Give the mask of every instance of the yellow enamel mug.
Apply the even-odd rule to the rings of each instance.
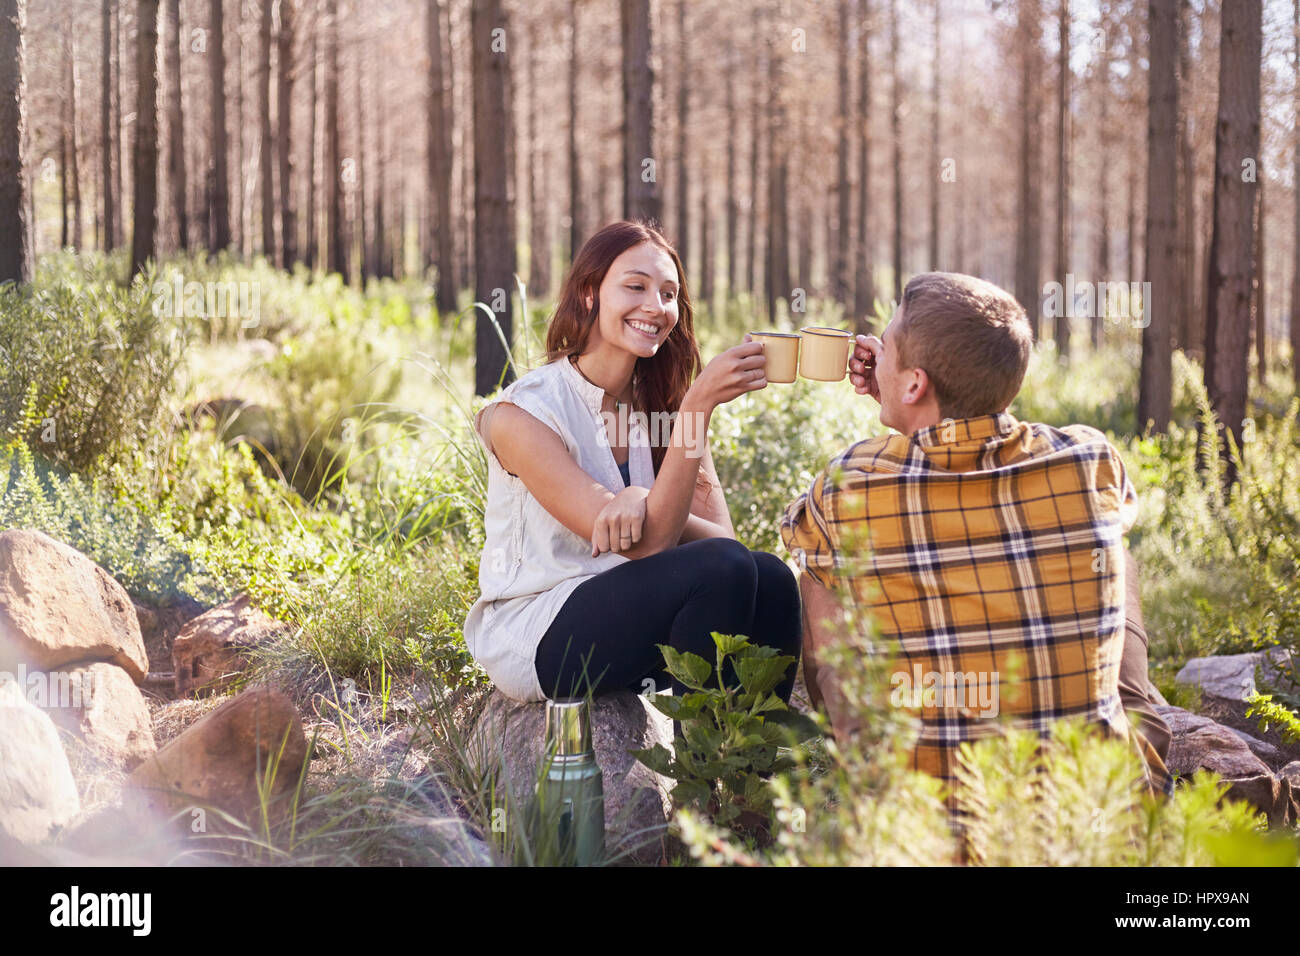
[[[799,373],[804,378],[820,381],[840,381],[846,377],[852,337],[848,332],[839,329],[820,327],[806,327],[800,330]]]
[[[770,383],[792,383],[796,379],[800,350],[801,336],[795,333],[764,331],[766,332],[750,332],[751,340],[763,342],[767,361],[766,366],[766,380]]]

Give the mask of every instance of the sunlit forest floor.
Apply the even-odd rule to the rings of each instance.
[[[437,315],[424,282],[382,280],[361,291],[330,278],[198,258],[172,261],[123,290],[124,259],[64,253],[43,258],[31,290],[0,290],[0,344],[7,354],[0,382],[6,488],[0,500],[0,528],[36,527],[77,548],[112,574],[141,603],[161,605],[187,595],[208,606],[242,593],[292,626],[292,637],[262,652],[248,681],[270,677],[287,686],[328,747],[327,769],[311,768],[312,793],[295,839],[270,830],[227,851],[241,861],[425,862],[402,836],[419,781],[433,781],[458,812],[490,835],[495,783],[467,766],[458,743],[488,684],[464,648],[460,627],[476,595],[487,465],[469,422],[484,400],[472,398],[475,309],[467,298],[459,315]],[[1138,331],[1108,322],[1103,349],[1088,351],[1085,328],[1075,331],[1075,359],[1063,366],[1050,343],[1039,345],[1013,414],[1054,425],[1085,423],[1105,430],[1120,450],[1138,490],[1142,511],[1128,539],[1141,567],[1152,680],[1172,704],[1195,705],[1173,678],[1188,657],[1281,645],[1300,650],[1300,446],[1286,354],[1254,392],[1253,420],[1241,456],[1241,480],[1224,496],[1214,444],[1198,364],[1174,355],[1174,424],[1166,436],[1135,432]],[[782,554],[775,523],[836,450],[880,431],[875,405],[848,385],[799,382],[750,394],[718,409],[710,442],[738,534],[744,544]],[[821,750],[810,757],[800,799],[862,799],[854,788],[873,787],[875,812],[913,813],[913,853],[946,853],[934,794],[896,767],[868,782],[826,768],[855,766],[854,757]],[[705,361],[765,322],[747,296],[697,310],[697,333]],[[514,358],[519,374],[541,364],[549,302],[528,299],[516,324]],[[178,275],[184,283],[244,284],[245,307],[207,316],[208,304],[172,295]],[[1245,825],[1215,817],[1213,794],[1192,789],[1178,812],[1211,828]],[[859,819],[857,862],[892,862],[885,836]],[[839,308],[812,299],[807,314],[781,317],[779,327],[841,324]],[[706,822],[685,820],[681,846],[718,845]],[[888,751],[902,731],[882,717],[875,741]],[[1294,685],[1269,689],[1294,711],[1300,691]],[[1147,841],[1148,861],[1205,861],[1162,855]],[[345,682],[359,690],[359,703],[339,703]],[[1119,843],[1097,862],[1128,862]],[[357,805],[370,808],[364,827],[350,815]],[[417,729],[396,734],[395,712]],[[680,861],[709,858],[680,848]],[[1120,760],[1100,749],[1088,760]]]

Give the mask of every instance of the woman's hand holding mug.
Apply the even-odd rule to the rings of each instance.
[[[882,342],[878,337],[858,334],[855,338],[855,344],[849,363],[849,378],[858,394],[870,395],[879,403],[880,393],[874,370],[882,347]]]
[[[646,513],[646,499],[649,494],[649,489],[637,486],[629,486],[620,491],[601,510],[594,521],[592,542],[593,546],[592,557],[608,551],[618,552],[632,549],[641,539]]]
[[[765,372],[766,358],[763,344],[752,340],[747,332],[743,343],[726,350],[711,360],[689,388],[683,406],[687,406],[689,398],[697,409],[709,411],[747,392],[765,387],[767,383]]]

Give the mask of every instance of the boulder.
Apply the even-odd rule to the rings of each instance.
[[[1300,760],[1294,760],[1282,767],[1278,772],[1278,776],[1288,779],[1292,785],[1293,789],[1300,791]]]
[[[1274,745],[1236,728],[1228,728],[1248,745],[1252,752],[1271,767],[1282,764],[1285,758],[1281,751]]]
[[[205,611],[205,607],[190,597],[178,597],[159,607],[133,602],[149,661],[150,670],[155,672],[168,671],[172,668],[172,646],[175,638],[185,624]]]
[[[57,731],[49,716],[28,701],[23,689],[8,675],[0,675],[0,835],[22,844],[40,843],[48,839],[80,811],[80,801],[75,783]]]
[[[96,662],[70,668],[59,673],[60,685],[44,706],[56,724],[80,738],[99,764],[128,772],[156,751],[151,715],[140,691],[124,670],[111,664]]]
[[[201,816],[212,822],[209,809],[216,808],[257,827],[262,819],[257,783],[273,765],[275,770],[267,800],[273,801],[295,790],[306,758],[307,744],[296,709],[285,694],[268,686],[257,686],[239,694],[202,717],[134,770],[127,781],[128,799],[134,808],[165,817],[188,813],[182,822],[188,827]],[[275,807],[271,813],[277,817],[281,808]]]
[[[1169,770],[1188,777],[1198,769],[1208,769],[1217,773],[1226,780],[1244,779],[1261,774],[1271,774],[1270,768],[1252,752],[1246,742],[1230,729],[1207,718],[1192,714],[1179,708],[1157,706],[1156,710],[1169,725],[1172,736],[1166,764]]]
[[[672,750],[672,721],[652,707],[647,699],[628,690],[594,698],[591,717],[594,748],[603,779],[607,857],[616,858],[622,855],[645,862],[657,861],[662,856],[662,842],[671,810],[669,797],[672,781],[641,764],[628,751],[650,748],[659,743]],[[527,799],[534,790],[544,744],[545,702],[519,703],[494,690],[470,734],[469,751],[482,770],[500,760],[506,782],[517,798]]]
[[[1300,811],[1300,792],[1285,773],[1277,777],[1252,749],[1245,737],[1264,747],[1271,746],[1209,719],[1175,707],[1156,707],[1157,711],[1170,726],[1172,738],[1166,763],[1169,770],[1183,776],[1189,776],[1201,769],[1215,772],[1229,784],[1227,797],[1248,802],[1267,815],[1270,825],[1277,827],[1294,826]]]
[[[1230,655],[1220,655],[1190,659],[1176,675],[1175,682],[1199,687],[1203,693],[1236,701],[1244,700],[1257,690],[1255,678],[1257,669],[1270,670],[1286,653],[1283,649],[1276,648],[1272,650]]]
[[[12,529],[0,534],[0,669],[14,670],[19,663],[45,671],[57,670],[65,665],[97,661],[111,662],[125,670],[136,683],[143,680],[149,665],[133,603],[125,590],[106,572],[76,550],[38,531]]]
[[[252,605],[248,595],[241,595],[234,600],[207,611],[188,621],[176,636],[172,646],[172,657],[176,696],[186,696],[194,692],[218,692],[227,688],[235,676],[248,666],[250,649],[270,641],[289,630],[285,624],[273,619]]]

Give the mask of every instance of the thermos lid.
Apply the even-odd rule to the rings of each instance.
[[[552,752],[558,757],[592,754],[590,715],[587,699],[583,698],[547,700],[545,724],[545,740],[547,752]]]

